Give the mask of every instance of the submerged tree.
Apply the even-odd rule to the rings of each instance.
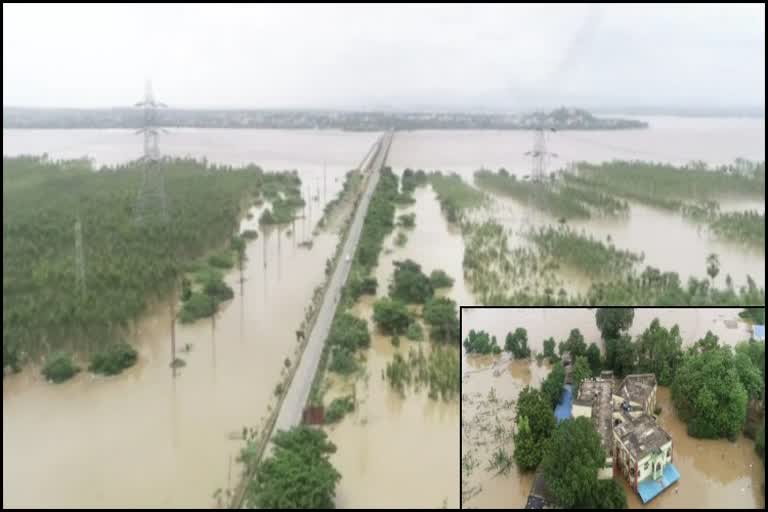
[[[692,437],[710,438],[727,437],[734,440],[742,429],[746,419],[748,394],[741,380],[729,346],[721,347],[717,346],[699,353],[695,352],[686,354],[672,384],[672,397],[678,412],[683,420],[688,423],[688,432]]]
[[[656,317],[647,329],[637,338],[638,365],[641,371],[655,374],[659,384],[666,386],[671,385],[676,371],[683,358],[682,345],[682,340],[677,324],[669,330],[661,326],[659,321]]]

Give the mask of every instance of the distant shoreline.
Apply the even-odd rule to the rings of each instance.
[[[619,130],[648,128],[648,123],[638,120],[602,117],[596,117],[585,110],[560,108],[547,113],[539,112],[524,114],[433,113],[427,112],[362,112],[287,110],[264,110],[242,109],[235,110],[157,109],[154,126],[182,128],[277,129],[333,129],[366,132],[394,129],[400,131],[427,130],[530,130],[539,128],[557,130]],[[137,129],[144,125],[143,110],[136,108],[89,109],[68,109],[3,107],[3,129]]]

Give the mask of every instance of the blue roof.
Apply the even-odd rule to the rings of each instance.
[[[557,406],[555,410],[555,414],[558,425],[562,421],[566,419],[571,417],[572,411],[572,386],[567,383],[564,387],[563,393],[560,402]]]
[[[647,478],[639,482],[637,490],[644,504],[646,503],[655,497],[668,487],[679,480],[680,476],[679,472],[672,463],[668,463],[663,469],[662,476],[658,481],[651,478]]]
[[[765,336],[765,325],[753,325],[753,338],[757,340],[763,340],[764,342]]]

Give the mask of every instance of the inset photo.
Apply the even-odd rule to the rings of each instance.
[[[597,308],[461,307],[460,312],[462,349],[461,444],[461,506],[468,508],[765,508],[764,437],[765,383],[764,308]]]

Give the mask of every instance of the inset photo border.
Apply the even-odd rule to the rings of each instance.
[[[639,508],[649,505],[662,508],[764,508],[764,352],[764,308],[546,307],[460,307],[461,344],[461,507],[468,508]]]

